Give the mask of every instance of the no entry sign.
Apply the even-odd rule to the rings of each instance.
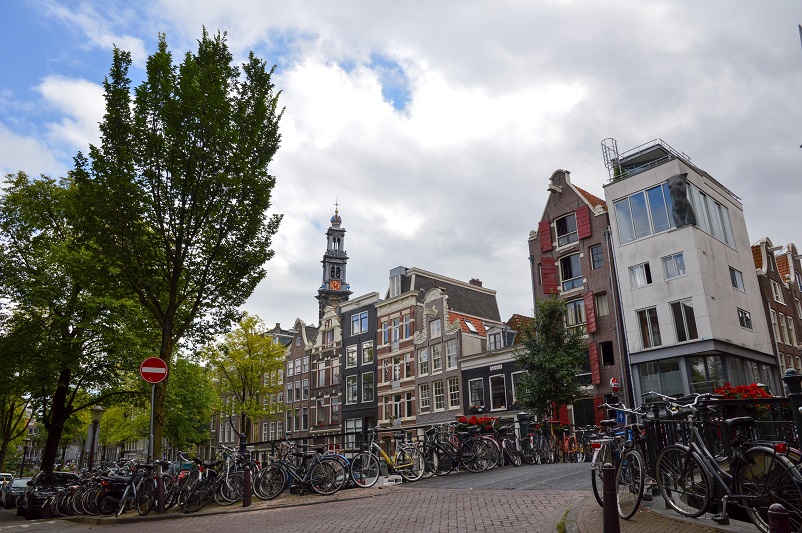
[[[140,376],[147,382],[153,384],[159,383],[166,378],[168,371],[166,363],[158,357],[152,357],[144,360],[140,367]]]

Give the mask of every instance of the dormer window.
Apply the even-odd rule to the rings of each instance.
[[[492,351],[497,350],[503,348],[503,338],[501,332],[495,332],[493,333],[489,333],[487,337],[488,345],[488,350]]]
[[[396,276],[393,276],[390,280],[389,297],[394,297],[400,295],[401,291],[401,276],[400,275]]]
[[[558,247],[564,246],[576,242],[578,239],[576,216],[574,213],[560,218],[555,221],[555,225],[557,236]]]

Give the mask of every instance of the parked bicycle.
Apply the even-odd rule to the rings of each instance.
[[[380,465],[381,459],[386,463],[388,471],[397,473],[407,481],[416,481],[423,476],[425,466],[423,455],[416,444],[405,442],[406,434],[402,432],[395,433],[393,437],[396,442],[396,451],[392,457],[380,447],[376,440],[380,428],[376,426],[369,431],[369,441],[366,446],[366,450],[355,456],[351,463],[351,476],[356,485],[367,488],[375,485],[381,472]]]

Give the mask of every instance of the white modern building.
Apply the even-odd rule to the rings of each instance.
[[[605,196],[610,212],[615,273],[619,284],[625,342],[630,358],[636,400],[650,390],[672,395],[711,391],[727,380],[733,384],[763,383],[775,391],[782,391],[760,292],[741,202],[738,197],[707,173],[695,166],[685,154],[676,151],[659,139],[622,154],[618,153],[615,140],[606,138],[602,145],[611,180],[605,187]]]

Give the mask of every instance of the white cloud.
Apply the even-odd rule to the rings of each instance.
[[[84,80],[63,78],[58,76],[51,76],[46,78],[36,88],[48,104],[54,108],[61,116],[60,121],[47,124],[51,142],[68,144],[76,150],[86,151],[90,143],[98,144],[99,134],[98,123],[102,120],[105,110],[105,104],[102,86]]]
[[[21,136],[13,132],[0,123],[0,173],[5,174],[23,171],[31,175],[42,173],[58,176],[61,168],[51,153],[47,145],[32,137]]]

